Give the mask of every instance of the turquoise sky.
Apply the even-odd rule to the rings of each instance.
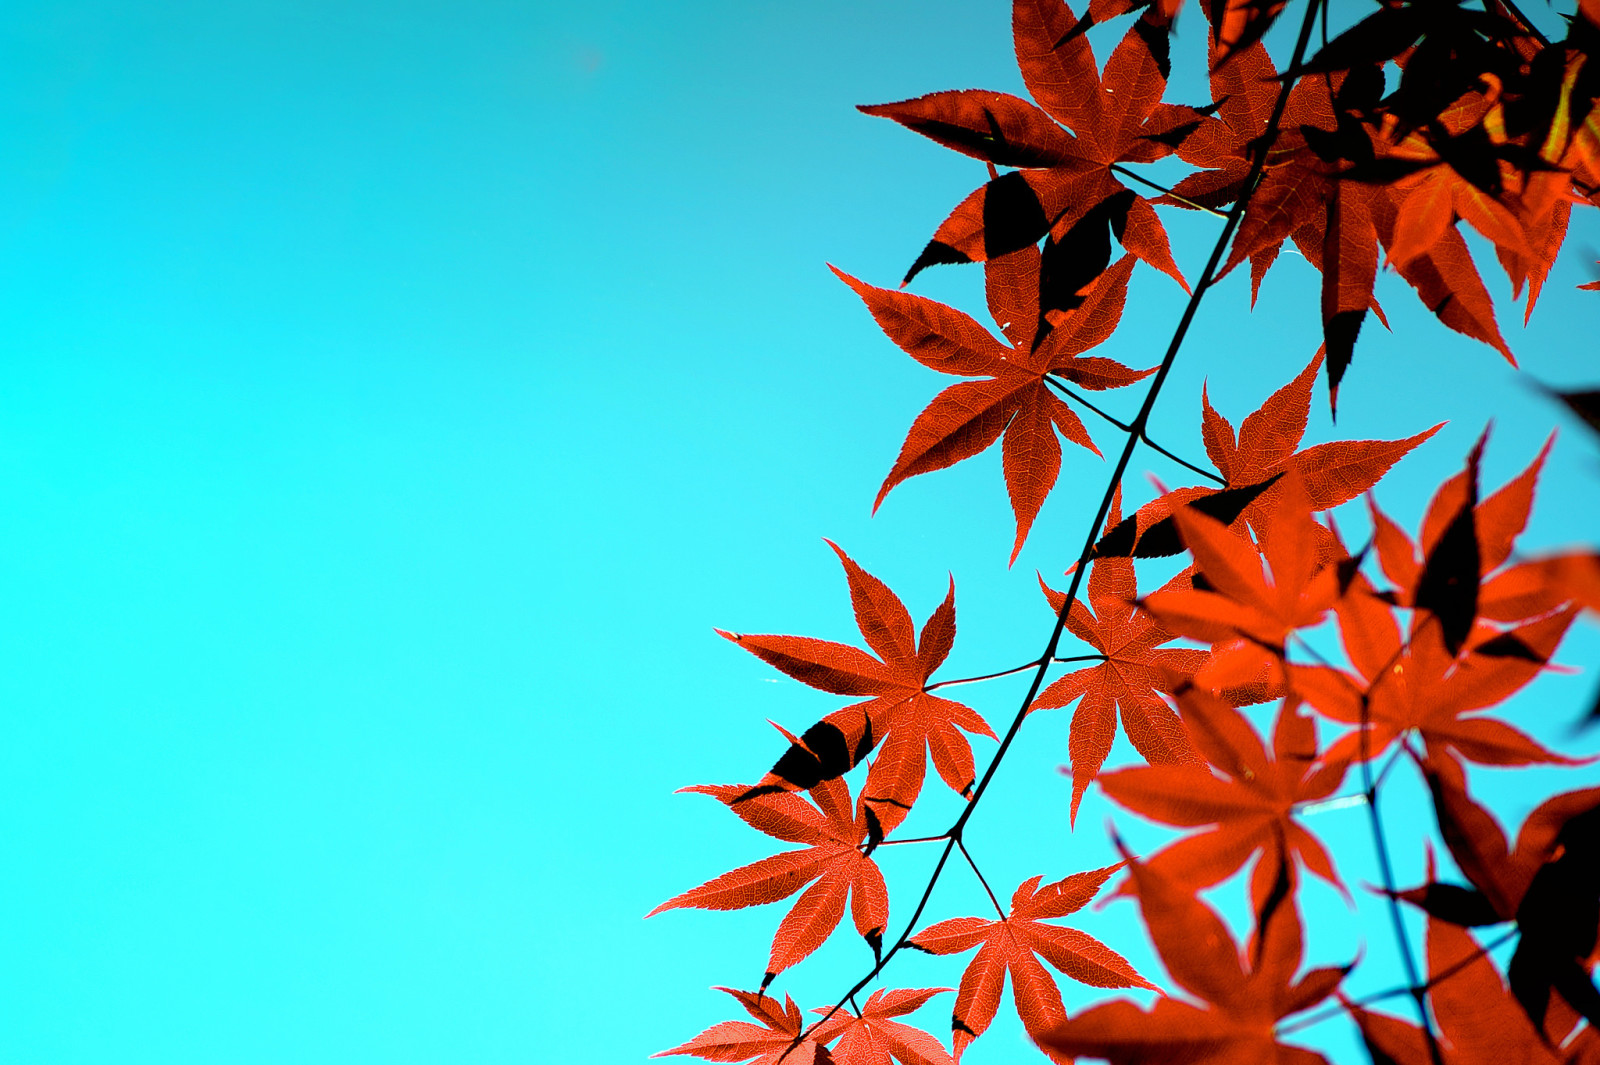
[[[766,717],[798,731],[836,706],[714,637],[712,626],[856,639],[830,537],[901,593],[920,622],[955,575],[961,635],[944,677],[980,674],[1033,658],[1051,624],[1033,581],[1071,558],[1104,478],[1099,460],[1072,455],[1016,567],[997,454],[902,486],[873,520],[868,505],[912,418],[941,383],[893,348],[824,263],[890,285],[983,168],[852,107],[956,86],[1017,90],[1005,4],[992,3],[300,2],[56,3],[10,4],[0,31],[0,674],[0,1060],[32,1064],[637,1061],[729,1015],[710,985],[758,982],[778,910],[640,917],[662,899],[775,848],[708,799],[670,794],[686,784],[753,780],[782,748]],[[1392,275],[1379,284],[1396,331],[1363,335],[1335,435],[1319,397],[1308,438],[1400,436],[1452,420],[1380,487],[1385,507],[1409,525],[1492,416],[1485,480],[1496,486],[1528,462],[1553,424],[1562,426],[1525,548],[1594,538],[1600,449],[1485,347],[1445,333]],[[1235,421],[1303,366],[1317,346],[1315,274],[1286,260],[1251,317],[1237,277],[1209,301],[1158,408],[1156,438],[1197,458],[1200,384]],[[1031,722],[971,829],[974,854],[1003,886],[1105,863],[1107,805],[1091,791],[1074,836],[1066,828],[1066,714]],[[1593,385],[1597,297],[1577,291],[1600,234],[1584,218],[1529,330],[1491,275],[1507,337],[1534,379]],[[1179,309],[1174,284],[1141,267],[1124,327],[1105,352],[1137,366],[1156,362]],[[1598,683],[1593,672],[1540,679],[1516,719],[1542,739],[1592,753],[1566,730]],[[864,970],[865,947],[844,933],[781,985],[809,1007],[826,1003]],[[1475,774],[1512,822],[1550,791],[1600,779],[1586,769],[1561,775]],[[1360,940],[1343,902],[1313,892],[1315,960],[1348,961]],[[1375,878],[1359,810],[1320,815],[1352,887]],[[1083,924],[1160,978],[1126,901],[1086,915]],[[1368,929],[1358,990],[1396,984],[1393,950],[1360,889]],[[898,929],[931,854],[884,851]],[[979,273],[944,267],[916,288],[978,312]],[[898,986],[955,985],[961,963],[915,956],[890,972]],[[1198,274],[1211,221],[1167,215],[1182,267]],[[956,869],[935,898],[935,918],[983,912],[981,893]],[[1003,729],[1022,687],[970,688],[973,705]],[[966,1060],[1015,1061],[1020,1033],[1002,1020]],[[955,806],[932,786],[911,827],[942,830]],[[1600,663],[1600,638],[1591,624],[1571,636],[1563,661]],[[1176,485],[1183,471],[1143,455],[1128,491],[1146,495],[1145,468]],[[1403,839],[1420,797],[1402,779],[1391,810]],[[919,1016],[946,1039],[947,996]],[[1202,27],[1187,13],[1178,46],[1193,49]],[[1137,844],[1165,837],[1117,815]],[[1407,877],[1421,875],[1415,843],[1399,859]]]

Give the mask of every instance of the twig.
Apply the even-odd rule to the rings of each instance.
[[[1331,797],[1326,799],[1295,805],[1293,809],[1295,813],[1301,816],[1308,816],[1339,809],[1365,804],[1367,801],[1366,794],[1357,794]]]
[[[1428,1047],[1433,1065],[1443,1065],[1442,1056],[1425,1001],[1425,986],[1421,984],[1419,970],[1405,928],[1399,900],[1396,894],[1395,880],[1377,801],[1377,788],[1372,772],[1369,749],[1370,697],[1362,694],[1358,738],[1359,756],[1370,826],[1382,883],[1387,899],[1394,932],[1413,1000]]]
[[[1397,987],[1368,995],[1322,1010],[1276,1029],[1276,1036],[1282,1037],[1345,1014],[1349,1007],[1361,1008],[1388,999],[1413,994],[1413,987]],[[1475,952],[1453,963],[1429,980],[1422,990],[1430,990],[1520,934],[1518,929],[1514,928],[1505,932],[1488,944],[1480,944]]]
[[[1022,672],[1039,666],[1040,662],[1036,660],[1017,667],[993,673],[972,677],[948,680],[934,683],[923,688],[926,693],[942,687],[969,684],[998,678]]]
[[[1206,292],[1210,289],[1248,203],[1264,173],[1267,155],[1278,133],[1293,81],[1287,79],[1280,87],[1263,135],[1256,142],[1251,167],[1183,312],[1122,449],[1079,554],[1070,585],[1026,695],[964,810],[948,833],[950,838],[902,935],[875,963],[870,971],[825,1014],[796,1036],[795,1047],[835,1014],[849,996],[868,985],[910,939],[948,859],[1025,720],[1065,630],[1071,604],[1076,599],[1107,513],[1160,393]],[[1289,69],[1295,69],[1303,60],[1322,0],[1309,0]]]
[[[989,884],[977,866],[960,837],[956,835],[955,841],[963,856],[984,888],[1001,920],[1006,920],[1006,914]]]
[[[1108,168],[1123,176],[1160,192],[1172,200],[1189,208],[1207,213],[1220,218],[1227,218],[1226,213],[1200,204],[1177,194],[1171,189],[1161,185],[1119,164],[1114,163]]]
[[[1046,383],[1079,403],[1108,422],[1125,432],[1132,433],[1132,427],[1106,412],[1085,397],[1069,388],[1057,378],[1047,375],[1045,379]],[[1225,479],[1182,458],[1153,441],[1142,429],[1139,435],[1141,441],[1156,451],[1182,466],[1223,486],[1227,484]]]
[[[894,845],[933,842],[946,840],[949,838],[947,834],[942,834],[935,836],[922,837],[899,839],[891,839],[880,841],[876,846],[883,847]]]

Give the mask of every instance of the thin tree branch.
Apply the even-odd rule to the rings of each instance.
[[[880,841],[876,846],[883,847],[894,845],[943,841],[949,838],[947,834],[941,834],[936,836],[920,837],[900,839],[891,839]]]
[[[1377,804],[1377,789],[1370,762],[1370,697],[1362,694],[1358,738],[1359,758],[1369,819],[1381,880],[1387,899],[1393,929],[1420,1024],[1427,1041],[1432,1065],[1443,1065],[1442,1056],[1425,1001],[1425,987],[1422,983],[1417,963],[1404,924],[1380,813]]]
[[[1329,1007],[1277,1028],[1276,1035],[1280,1038],[1346,1014],[1349,1007],[1361,1008],[1384,1000],[1413,994],[1413,987],[1396,987],[1342,1003],[1337,1006]],[[1423,990],[1429,990],[1506,943],[1519,934],[1519,930],[1514,928],[1505,932],[1488,944],[1480,944],[1475,952],[1453,963],[1428,981]]]
[[[1044,381],[1066,396],[1076,401],[1111,424],[1125,432],[1132,432],[1132,427],[1111,415],[1080,394],[1069,388],[1057,378],[1047,375]],[[1182,458],[1153,441],[1146,432],[1141,431],[1139,435],[1143,443],[1180,465],[1223,486],[1227,483],[1225,479]]]
[[[993,673],[972,677],[948,680],[925,686],[923,690],[929,692],[942,687],[969,684],[998,678],[1022,672],[1039,666],[1040,662],[1036,660],[1017,667]]]
[[[1072,603],[1076,600],[1102,526],[1134,452],[1205,294],[1209,291],[1250,200],[1264,172],[1268,152],[1277,137],[1293,83],[1291,78],[1281,84],[1262,136],[1256,142],[1249,171],[1182,314],[1121,451],[1081,548],[1071,581],[1030,687],[964,810],[949,831],[950,838],[902,935],[840,1001],[795,1038],[795,1047],[836,1013],[849,996],[868,985],[911,937],[951,853],[1020,730],[1059,645]],[[1309,0],[1288,69],[1296,69],[1304,58],[1320,7],[1327,0]]]
[[[1227,218],[1226,213],[1200,204],[1177,194],[1172,190],[1137,173],[1120,164],[1112,163],[1109,169],[1129,179],[1161,192],[1170,199],[1189,208],[1207,213],[1220,218]]]
[[[1309,816],[1321,813],[1350,807],[1365,804],[1367,799],[1364,793],[1349,795],[1335,796],[1325,799],[1296,805],[1292,808],[1298,816]]]
[[[956,835],[955,841],[962,854],[988,895],[1000,919],[1005,920],[1007,915],[1001,906],[995,894],[968,851],[960,837]]]

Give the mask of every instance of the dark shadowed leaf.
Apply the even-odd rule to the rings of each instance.
[[[1478,469],[1485,438],[1481,437],[1467,459],[1465,499],[1428,556],[1416,591],[1415,604],[1418,609],[1428,610],[1439,620],[1447,650],[1457,654],[1471,632],[1476,615],[1481,564],[1475,517],[1478,498]]]

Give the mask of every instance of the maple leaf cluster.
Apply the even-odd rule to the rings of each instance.
[[[726,1062],[945,1065],[989,1030],[1006,997],[1036,1046],[1053,1061],[1324,1063],[1287,1036],[1338,1015],[1350,1018],[1378,1063],[1458,1065],[1504,1059],[1600,1063],[1600,996],[1590,975],[1600,950],[1600,787],[1556,794],[1530,813],[1514,843],[1473,790],[1474,767],[1587,764],[1533,740],[1505,704],[1545,672],[1578,615],[1600,613],[1600,553],[1584,549],[1535,558],[1517,553],[1551,443],[1507,484],[1487,493],[1480,482],[1487,429],[1409,533],[1378,506],[1376,485],[1441,426],[1396,439],[1304,443],[1319,371],[1334,403],[1361,329],[1385,261],[1446,326],[1510,355],[1460,224],[1486,239],[1530,314],[1578,205],[1600,205],[1600,5],[1583,0],[1562,41],[1548,42],[1506,0],[1392,0],[1309,52],[1320,0],[1309,0],[1294,56],[1280,75],[1263,42],[1285,2],[1213,0],[1203,6],[1212,99],[1196,106],[1164,102],[1177,0],[1092,0],[1082,17],[1060,0],[1014,0],[1015,57],[1032,99],[971,89],[862,108],[987,164],[988,178],[940,224],[899,288],[879,288],[836,269],[891,341],[928,368],[958,377],[917,416],[873,503],[874,512],[899,483],[976,455],[998,442],[1016,529],[1008,554],[1014,564],[1062,471],[1061,438],[1101,456],[1080,410],[1117,428],[1121,453],[1064,592],[1038,580],[1056,625],[1041,656],[982,676],[934,680],[956,646],[955,580],[920,627],[898,595],[836,545],[861,644],[794,635],[718,632],[795,681],[848,700],[795,734],[753,784],[689,786],[789,848],[715,877],[656,907],[728,910],[786,901],[755,990],[726,989],[753,1019],[722,1022],[667,1052]],[[1201,441],[1215,474],[1177,458],[1212,483],[1180,485],[1123,514],[1122,478],[1197,303],[1220,276],[1249,261],[1253,298],[1288,241],[1321,273],[1321,345],[1308,364],[1235,425],[1200,391]],[[1022,880],[1005,909],[966,845],[968,819],[1025,723],[1068,709],[1069,824],[1093,786],[1119,809],[1175,831],[1165,845],[1110,866]],[[1366,808],[1402,955],[1410,957],[1401,910],[1426,914],[1426,972],[1398,992],[1354,1000],[1341,988],[1356,959],[1303,970],[1305,873],[1352,899],[1329,850],[1305,825],[1305,812],[1333,802]],[[1430,843],[1425,884],[1393,884],[1377,796],[1390,771],[1412,772],[1430,793],[1439,837],[1465,884],[1438,879]],[[1141,370],[1094,352],[1117,332],[1137,263],[1154,267],[1191,295],[1165,361]],[[871,959],[868,975],[812,1019],[768,988],[830,940],[848,914]],[[1072,921],[1106,887],[1135,900],[1172,992]],[[874,855],[899,842],[944,848],[904,933],[890,931],[891,891]],[[903,290],[925,267],[980,262],[993,332],[960,310]],[[1176,265],[1157,207],[1225,214],[1214,256],[1193,287]],[[954,988],[867,989],[902,949],[969,957]],[[957,852],[993,903],[994,915],[921,920],[936,881]],[[1034,681],[1004,734],[942,688],[1025,673]],[[924,794],[929,761],[960,813],[938,837],[896,836]],[[1252,927],[1237,937],[1202,895],[1243,874]],[[1149,378],[1140,415],[1124,424],[1082,394],[1129,387]],[[1138,992],[1070,1014],[1053,971],[1085,987]],[[952,989],[949,1046],[905,1018]],[[1502,924],[1518,940],[1504,974],[1468,929]],[[1102,70],[1088,41],[1093,26],[1132,14]],[[1130,168],[1173,158],[1197,168],[1166,189]],[[1333,513],[1352,506],[1372,533],[1352,551]],[[1558,396],[1600,432],[1600,392]],[[1163,557],[1183,568],[1141,592],[1139,562]],[[1369,1008],[1397,994],[1415,999],[1417,1025]],[[1119,727],[1144,764],[1107,768]],[[999,744],[981,771],[972,737]]]

